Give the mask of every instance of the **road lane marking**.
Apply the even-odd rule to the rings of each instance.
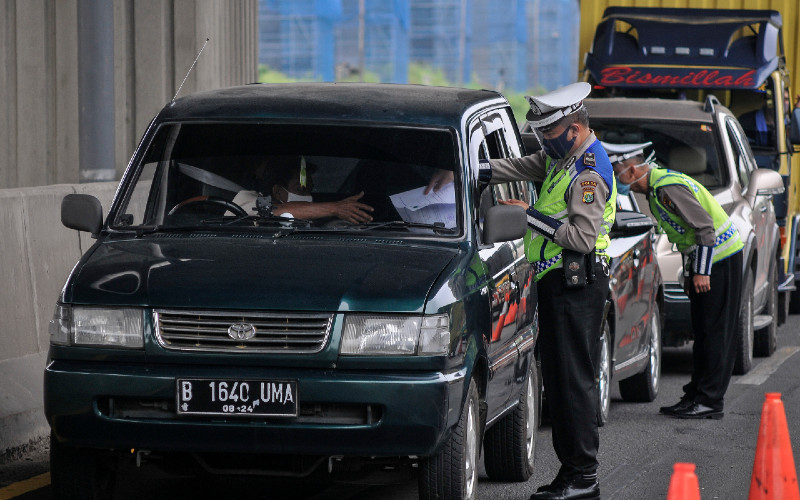
[[[13,483],[6,487],[0,489],[0,500],[10,500],[14,498],[44,487],[50,484],[50,473],[48,472],[19,482]]]
[[[733,383],[737,384],[758,385],[763,384],[780,366],[785,361],[798,351],[800,351],[800,347],[796,346],[787,346],[778,350],[769,358],[763,361],[747,374],[741,377]]]

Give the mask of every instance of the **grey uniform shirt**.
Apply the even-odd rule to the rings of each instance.
[[[590,168],[585,168],[575,179],[566,194],[568,218],[556,232],[553,241],[559,246],[582,253],[589,253],[595,246],[603,218],[606,200],[610,193],[610,189],[600,175]],[[543,181],[546,176],[547,157],[542,150],[521,158],[495,159],[491,160],[493,184],[519,180]],[[597,139],[592,131],[587,138],[570,156],[557,161],[555,168],[559,171],[569,167],[584,154],[587,149]],[[583,201],[582,182],[591,182],[596,186],[593,200],[590,204]]]
[[[675,207],[673,213],[679,217],[690,227],[695,231],[696,244],[700,245],[713,247],[715,243],[715,231],[711,215],[705,210],[697,199],[686,186],[674,184],[665,186],[659,187],[655,193],[662,205],[668,208]]]

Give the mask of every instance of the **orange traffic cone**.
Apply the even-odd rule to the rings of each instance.
[[[700,495],[698,479],[695,473],[695,464],[691,463],[679,463],[674,463],[674,470],[670,482],[668,493],[667,500],[700,500]]]
[[[763,405],[760,426],[748,500],[800,500],[800,494],[791,446],[784,406],[780,398],[780,393],[766,393],[765,401]]]

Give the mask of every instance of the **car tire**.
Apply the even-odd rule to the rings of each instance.
[[[771,322],[765,327],[754,332],[754,344],[753,346],[754,356],[765,357],[771,356],[775,352],[777,345],[778,315],[777,265],[774,259],[770,266],[768,285],[768,293],[767,302],[764,308],[764,313],[772,316]]]
[[[53,497],[62,500],[110,500],[113,495],[116,478],[116,462],[103,459],[93,450],[72,447],[61,444],[51,432],[50,443],[50,465],[51,487]]]
[[[535,363],[531,363],[529,370],[529,375],[520,394],[520,401],[511,412],[486,431],[484,439],[484,463],[487,474],[490,478],[497,481],[514,482],[526,481],[533,473],[536,439],[539,417],[539,382]]]
[[[610,326],[606,317],[603,322],[600,340],[600,358],[598,368],[598,401],[597,416],[598,426],[602,426],[606,424],[608,420],[610,411],[610,399],[611,367],[612,359],[611,351]]]
[[[652,402],[657,397],[660,380],[662,347],[661,342],[661,319],[658,304],[654,304],[650,320],[649,359],[643,371],[619,382],[620,393],[623,400],[633,402]]]
[[[451,430],[450,435],[437,455],[423,458],[420,462],[418,480],[419,498],[423,500],[431,499],[446,500],[475,500],[477,491],[479,450],[481,425],[479,407],[479,397],[475,382],[471,380],[468,389],[467,398],[456,426]]]
[[[752,271],[748,270],[745,278],[740,307],[740,311],[736,326],[736,338],[737,350],[733,372],[736,375],[742,375],[747,373],[751,369],[753,360],[753,343],[754,339],[753,316],[754,288]]]

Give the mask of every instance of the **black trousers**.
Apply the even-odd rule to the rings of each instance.
[[[691,315],[694,340],[692,355],[693,359],[693,372],[689,383],[683,387],[686,397],[698,403],[717,409],[723,409],[723,399],[731,378],[737,350],[736,338],[742,285],[742,251],[712,265],[711,275],[711,288],[709,292],[697,293],[689,286],[689,296],[691,303]]]
[[[608,277],[604,276],[601,265],[596,264],[596,281],[580,289],[565,289],[563,269],[557,269],[548,273],[537,283],[540,330],[538,341],[544,388],[550,414],[552,418],[552,437],[554,449],[562,465],[562,472],[591,474],[596,472],[598,463],[596,458],[599,442],[597,413],[599,397],[597,383],[600,349],[601,320],[609,285]]]

